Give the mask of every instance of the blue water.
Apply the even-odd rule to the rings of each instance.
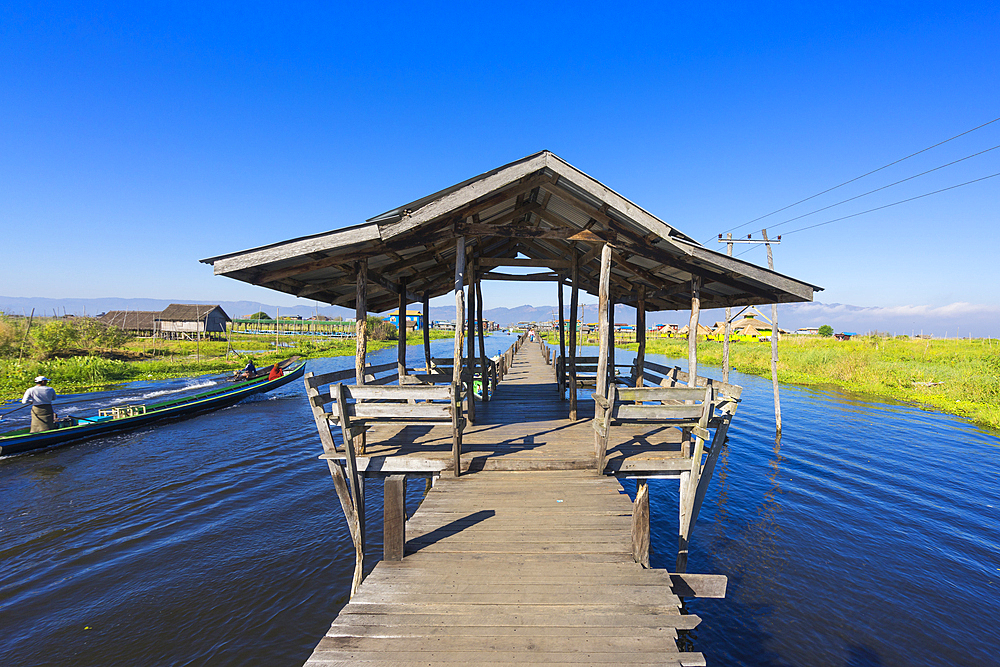
[[[277,391],[201,417],[57,449],[0,458],[0,665],[287,665],[302,664],[345,602],[353,569],[353,549],[330,478],[301,384],[295,382]],[[689,570],[730,575],[727,599],[688,601],[704,622],[682,639],[718,665],[997,665],[1000,643],[994,620],[1000,616],[1000,488],[997,463],[1000,438],[952,417],[825,391],[782,386],[783,435],[779,446],[774,442],[771,388],[768,380],[732,374],[746,391],[695,531]],[[134,384],[114,392],[60,398],[86,413],[111,401],[148,402],[202,390],[217,377]],[[676,548],[676,481],[650,482],[654,566],[671,568]],[[371,558],[380,553],[381,494],[373,483],[367,499]],[[353,357],[309,361],[314,373],[353,367]],[[423,488],[416,482],[407,488],[410,511],[418,504]],[[508,347],[510,338],[487,337],[488,353]],[[434,355],[451,357],[451,340],[433,342]],[[395,359],[395,349],[368,355],[374,365]],[[419,346],[409,347],[410,361],[423,359]]]

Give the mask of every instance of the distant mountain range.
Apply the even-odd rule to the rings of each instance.
[[[1000,306],[957,303],[944,306],[861,307],[851,305],[813,302],[779,305],[779,327],[791,330],[828,324],[838,331],[880,331],[899,334],[922,333],[938,336],[1000,336]],[[119,298],[63,299],[0,296],[0,312],[28,315],[34,308],[36,315],[50,316],[54,314],[95,315],[112,310],[134,310],[161,311],[171,303],[219,304],[231,317],[243,317],[262,310],[273,316],[279,309],[271,305],[248,301],[210,301]],[[484,317],[505,327],[522,322],[540,322],[557,318],[557,306],[538,306],[525,305],[514,308],[490,308],[484,310]],[[305,318],[320,314],[333,318],[353,319],[354,310],[335,306],[296,306],[279,308],[281,315],[297,315]],[[647,314],[647,324],[688,323],[687,311],[664,311]],[[431,320],[455,320],[454,306],[434,306],[430,308]],[[635,324],[635,311],[632,307],[616,306],[615,322]],[[710,325],[725,318],[722,310],[702,311],[701,322]],[[594,322],[597,318],[596,306],[592,304],[585,307],[582,318],[586,322]],[[770,318],[770,306],[761,306],[760,310]],[[420,309],[419,304],[413,304],[411,309]]]

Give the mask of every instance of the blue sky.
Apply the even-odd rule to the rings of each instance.
[[[35,3],[0,8],[0,209],[6,249],[0,268],[0,294],[11,296],[252,300],[292,306],[294,298],[213,275],[198,259],[352,224],[538,150],[548,149],[700,241],[1000,117],[1000,4],[986,3],[831,3],[826,9],[797,4],[660,5],[550,2],[546,3],[321,5],[287,9],[268,5]],[[783,233],[776,269],[825,288],[817,300],[870,307],[974,310],[1000,321],[996,287],[1000,177],[795,234],[791,230],[1000,172],[1000,149],[777,228],[785,220],[1000,144],[1000,121],[832,192],[736,231]],[[552,287],[488,285],[487,306],[553,303]],[[743,257],[765,264],[762,248]]]

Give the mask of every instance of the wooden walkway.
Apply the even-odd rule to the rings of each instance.
[[[525,344],[492,402],[478,405],[477,424],[467,428],[462,457],[463,476],[441,475],[406,526],[405,557],[400,561],[380,561],[313,652],[307,666],[468,664],[497,666],[530,663],[554,665],[611,664],[704,665],[702,654],[677,652],[677,630],[694,628],[701,619],[682,613],[667,571],[646,569],[633,560],[632,539],[633,505],[615,477],[596,475],[592,413],[573,423],[566,418],[567,403],[559,399],[551,367],[546,365],[537,346]],[[377,427],[370,432],[367,455],[357,460],[369,477],[392,472],[449,469],[450,435],[444,427]],[[611,450],[618,469],[629,460],[628,439],[656,437],[644,432],[624,435]],[[661,460],[676,459],[679,439],[674,429],[663,429]]]
[[[569,401],[560,400],[553,367],[546,363],[537,344],[525,343],[491,401],[476,404],[476,423],[467,426],[463,435],[462,471],[503,470],[593,470],[595,466],[593,419],[595,406],[592,400],[580,400],[577,421],[568,420]],[[449,426],[376,426],[369,433],[366,453],[358,457],[359,469],[370,474],[381,472],[439,472],[453,470],[451,454],[452,433]],[[608,453],[607,471],[626,473],[631,470],[672,472],[690,467],[690,460],[680,456],[681,432],[674,428],[633,425],[615,429]]]

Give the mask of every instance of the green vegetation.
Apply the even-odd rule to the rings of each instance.
[[[1000,344],[995,340],[917,339],[862,336],[845,342],[817,336],[785,336],[779,343],[778,379],[783,382],[807,385],[834,385],[853,392],[917,403],[921,406],[965,417],[978,425],[1000,430]],[[730,349],[731,366],[737,371],[770,378],[770,344],[733,342]],[[687,340],[683,338],[654,338],[647,343],[647,352],[678,358],[687,357]],[[722,342],[699,342],[699,360],[704,363],[722,365]]]
[[[818,334],[823,337],[829,337],[834,334],[834,330],[832,326],[828,325],[821,325],[818,330]]]
[[[158,379],[214,373],[231,373],[245,364],[249,354],[259,367],[296,354],[304,358],[355,355],[356,343],[353,338],[328,338],[311,335],[282,335],[276,352],[274,336],[232,333],[229,340],[173,340],[138,338],[115,327],[108,327],[91,318],[33,318],[29,331],[27,319],[0,315],[0,401],[19,398],[37,375],[49,376],[56,391],[63,394],[102,389],[120,382]],[[376,317],[368,317],[369,352],[393,346],[397,335],[396,327]],[[452,338],[452,332],[431,330],[431,339]]]

